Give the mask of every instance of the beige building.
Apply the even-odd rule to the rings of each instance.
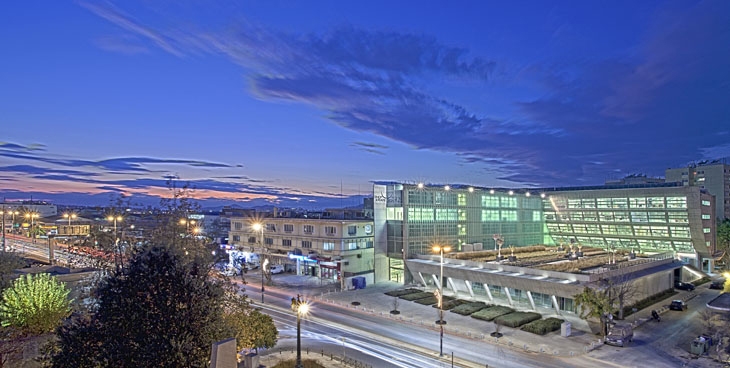
[[[373,284],[373,224],[372,220],[322,219],[278,217],[272,218],[255,219],[248,217],[232,217],[228,243],[236,248],[255,252],[269,258],[272,265],[283,264],[288,271],[303,275],[319,276],[325,282],[338,282],[347,288],[352,285],[349,281],[352,277],[363,276],[368,284]]]
[[[666,169],[665,174],[666,182],[680,182],[685,186],[696,186],[706,190],[715,197],[716,217],[721,220],[725,218],[730,218],[730,166],[723,162],[714,161],[707,163],[701,163],[682,168]]]

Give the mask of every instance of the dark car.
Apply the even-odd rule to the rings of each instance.
[[[709,287],[711,289],[716,289],[720,290],[724,289],[724,285],[725,281],[723,280],[716,280],[711,283]]]
[[[679,282],[675,282],[674,286],[676,289],[689,291],[693,291],[695,288],[695,286],[693,284],[689,283]]]
[[[685,302],[681,300],[674,300],[670,303],[669,308],[671,310],[683,311],[687,309],[687,306]]]

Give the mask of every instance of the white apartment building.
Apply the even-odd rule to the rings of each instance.
[[[715,196],[715,201],[716,217],[721,220],[726,218],[730,218],[730,166],[724,162],[716,161],[705,163],[700,163],[681,168],[670,168],[665,171],[666,182],[680,182],[685,186],[697,186]]]
[[[368,285],[373,283],[373,245],[374,237],[372,220],[323,219],[278,217],[258,219],[247,217],[232,217],[228,243],[236,248],[257,252],[270,259],[270,265],[283,264],[288,271],[295,272],[299,275],[319,276],[324,282],[337,282],[349,287],[349,279],[358,276],[364,276]]]

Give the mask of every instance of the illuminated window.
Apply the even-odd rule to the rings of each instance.
[[[303,228],[304,233],[308,234],[312,234],[314,231],[314,226],[312,225],[304,225]]]
[[[499,197],[497,197],[493,195],[483,195],[482,198],[482,207],[499,207]]]
[[[334,243],[332,242],[324,242],[323,245],[323,249],[326,251],[330,251],[334,250]]]
[[[707,233],[706,234],[711,232],[711,229],[709,228],[703,228],[703,233]]]
[[[703,206],[710,206],[711,204],[711,202],[707,200],[702,200],[701,202]]]
[[[466,206],[466,195],[464,194],[458,194],[458,205],[461,206]]]
[[[502,210],[501,213],[502,221],[517,221],[517,211],[509,210]]]
[[[482,210],[482,220],[483,222],[490,221],[499,221],[499,210]]]
[[[336,234],[336,227],[332,226],[325,226],[325,234],[331,236]]]
[[[702,214],[702,218],[703,220],[707,220],[711,219],[711,215],[709,214]]]

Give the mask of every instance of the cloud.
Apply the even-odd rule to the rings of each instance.
[[[354,142],[350,144],[350,147],[354,147],[358,149],[366,152],[378,154],[382,155],[386,154],[382,150],[386,150],[390,147],[387,146],[373,143],[359,142]]]
[[[494,59],[472,54],[469,49],[449,46],[430,35],[339,26],[322,33],[286,33],[252,25],[244,19],[238,29],[221,31],[195,31],[155,29],[115,8],[93,5],[86,8],[176,56],[192,53],[223,54],[247,70],[253,93],[261,99],[292,101],[311,105],[323,110],[330,121],[351,130],[379,135],[412,147],[456,154],[467,164],[482,165],[501,179],[525,185],[562,185],[599,183],[618,172],[645,172],[689,161],[726,143],[725,137],[717,133],[729,126],[730,106],[727,102],[730,91],[730,2],[720,0],[663,7],[630,51],[612,53],[610,57],[589,57],[567,64],[562,60],[541,60],[519,70],[519,75],[503,75],[535,88],[532,98],[513,97],[506,117],[474,109],[438,86],[463,87],[487,97],[500,86],[494,79],[495,70],[512,70],[509,59],[499,65]],[[551,41],[555,45],[584,29],[573,25],[562,25]],[[355,143],[354,148],[381,154],[381,149]]]

